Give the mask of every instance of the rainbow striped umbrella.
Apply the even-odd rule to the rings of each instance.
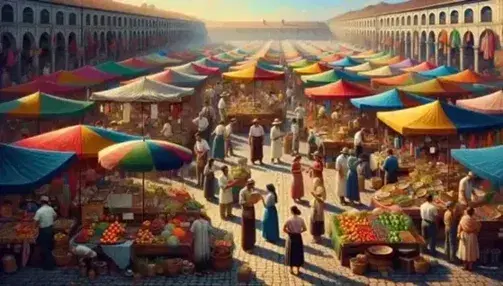
[[[191,150],[173,143],[157,140],[134,140],[113,145],[101,150],[98,154],[98,160],[101,166],[109,170],[118,168],[125,171],[136,172],[163,171],[180,169],[183,165],[191,163],[193,157]]]

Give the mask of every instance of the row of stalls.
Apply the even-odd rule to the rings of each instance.
[[[133,266],[135,272],[147,275],[155,268],[154,273],[175,275],[183,272],[187,274],[194,272],[193,256],[194,248],[192,223],[200,218],[209,220],[202,205],[187,192],[183,183],[159,184],[158,179],[162,172],[176,172],[192,162],[192,150],[172,142],[176,138],[163,138],[167,141],[149,139],[146,135],[153,111],[173,110],[173,105],[186,104],[198,108],[200,103],[196,89],[211,80],[218,81],[222,70],[229,66],[218,58],[237,53],[236,49],[223,54],[219,50],[229,47],[210,47],[215,54],[176,67],[149,69],[154,74],[138,77],[146,72],[124,74],[132,69],[121,63],[110,63],[106,66],[85,67],[107,75],[114,75],[112,71],[121,70],[122,75],[114,74],[115,89],[91,90],[87,101],[67,98],[71,89],[79,90],[84,87],[55,83],[60,77],[53,74],[53,81],[39,80],[27,86],[57,86],[65,91],[52,96],[44,89],[0,104],[0,114],[8,119],[9,137],[22,130],[14,124],[28,124],[32,123],[37,126],[34,136],[24,133],[9,138],[12,143],[0,145],[0,191],[2,204],[0,218],[0,244],[7,266],[40,265],[40,247],[35,246],[39,231],[32,217],[40,196],[48,196],[58,215],[54,228],[54,243],[56,247],[52,253],[58,266],[67,266],[75,262],[68,248],[82,243],[96,249],[99,245],[103,253],[98,265],[90,267],[80,265],[86,275],[88,270],[106,272],[107,267],[123,269]],[[232,264],[233,237],[224,231],[215,231],[211,240],[215,267],[225,271]],[[91,118],[93,112],[108,116],[105,120],[92,124],[81,124]],[[242,52],[251,53],[257,48],[251,45],[242,47]],[[144,60],[136,59],[131,61],[139,70]],[[83,72],[78,71],[61,72],[65,77]],[[142,123],[128,129],[126,117],[131,122]],[[5,267],[4,271],[11,271],[13,267]],[[129,107],[130,115],[124,115]],[[193,56],[195,51],[186,51]]]
[[[343,146],[353,148],[352,135],[363,126],[369,131],[365,137],[365,147],[374,176],[365,186],[375,191],[371,202],[375,208],[374,212],[352,212],[334,216],[332,238],[336,252],[343,265],[358,263],[357,256],[366,253],[370,264],[387,266],[384,258],[378,254],[368,254],[385,244],[405,262],[408,254],[401,253],[402,248],[414,249],[417,256],[419,247],[425,242],[416,230],[420,222],[419,207],[430,193],[434,196],[434,204],[444,213],[447,202],[458,202],[458,185],[469,169],[478,176],[476,194],[469,205],[474,206],[477,219],[483,222],[479,237],[480,253],[500,253],[503,198],[500,192],[502,170],[496,155],[502,148],[492,146],[501,144],[501,130],[503,126],[500,85],[501,79],[447,66],[435,66],[426,62],[420,63],[385,52],[367,51],[349,55],[341,45],[334,45],[332,50],[314,47],[311,43],[300,42],[296,44],[318,57],[308,59],[304,58],[293,64],[301,66],[294,69],[305,73],[306,69],[312,69],[312,73],[301,75],[296,84],[302,89],[309,107],[308,125],[325,148],[325,160],[329,167]],[[392,148],[398,158],[400,167],[398,183],[383,185],[383,163],[388,148]],[[346,142],[337,146],[332,142]]]

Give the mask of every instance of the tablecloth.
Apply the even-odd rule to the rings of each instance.
[[[103,250],[104,254],[114,261],[115,264],[121,269],[126,269],[130,263],[131,257],[131,249],[133,244],[133,240],[128,240],[122,244],[110,245],[101,245],[101,249]],[[96,243],[91,242],[79,245],[84,245],[92,249],[95,249],[100,245]],[[70,240],[70,246],[76,246],[80,244],[74,242],[75,236]]]

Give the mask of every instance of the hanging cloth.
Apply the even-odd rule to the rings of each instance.
[[[492,132],[488,132],[487,137],[486,143],[487,147],[491,147],[494,146],[494,141],[493,137]]]
[[[469,148],[476,148],[476,140],[475,135],[471,134],[473,135],[470,135],[469,143],[468,144]]]

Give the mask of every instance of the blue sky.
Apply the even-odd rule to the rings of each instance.
[[[119,1],[137,5],[144,3],[156,5],[156,7],[174,11],[197,17],[201,19],[213,21],[259,21],[263,19],[271,21],[279,21],[284,18],[287,21],[324,21],[341,13],[381,2],[383,0],[143,0],[117,0]],[[386,0],[390,3],[397,2],[401,2],[404,0]]]

